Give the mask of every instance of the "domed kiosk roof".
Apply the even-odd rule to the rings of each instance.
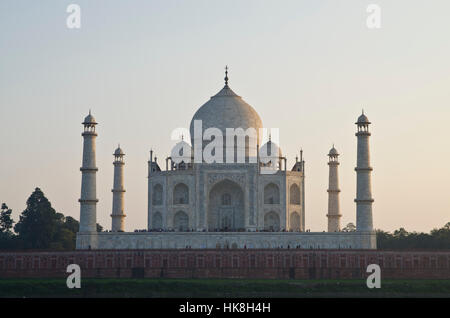
[[[338,151],[337,150],[334,146],[333,144],[333,146],[330,150],[328,155],[331,156],[335,156],[339,155]]]
[[[260,150],[261,156],[265,157],[265,156],[269,157],[273,157],[277,155],[276,154],[271,152],[276,152],[278,149],[278,157],[282,157],[282,152],[280,147],[274,142],[272,142],[269,138],[269,141],[264,144],[261,148]]]
[[[91,112],[90,110],[88,116],[86,116],[82,124],[85,124],[96,125],[97,123],[94,117],[91,113]]]
[[[370,121],[369,121],[367,116],[364,113],[364,111],[361,112],[363,113],[359,116],[357,121],[356,124],[370,124]]]
[[[194,115],[190,124],[190,132],[192,145],[194,145],[194,120],[202,120],[202,133],[209,128],[217,128],[221,130],[223,135],[225,136],[226,128],[241,128],[245,130],[251,127],[255,129],[258,137],[258,144],[259,142],[259,128],[262,128],[262,121],[255,109],[247,103],[228,86],[228,80],[227,73],[226,71],[225,85],[218,93],[210,98],[211,99],[201,106]]]
[[[121,149],[119,145],[118,148],[114,151],[114,155],[116,156],[120,156],[125,154],[124,153],[122,149]]]
[[[171,156],[174,157],[180,158],[185,161],[189,161],[193,153],[193,150],[191,146],[186,141],[182,140],[178,142],[177,142],[175,146],[172,148],[171,152]],[[188,150],[189,148],[190,152],[191,153],[185,153],[184,150]]]

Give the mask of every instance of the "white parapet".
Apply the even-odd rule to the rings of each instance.
[[[78,233],[77,238],[77,249],[183,249],[187,248],[200,249],[229,248],[251,249],[254,248],[266,248],[270,249],[279,248],[288,248],[293,249],[297,248],[308,249],[376,249],[376,234],[372,232],[338,232],[334,233],[322,232],[100,232],[98,233]],[[96,245],[91,245],[94,241]]]

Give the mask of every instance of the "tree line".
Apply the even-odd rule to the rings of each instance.
[[[417,250],[424,249],[446,250],[450,249],[450,222],[449,222],[441,228],[437,229],[433,229],[430,233],[412,232],[408,232],[403,228],[396,230],[392,233],[379,230],[376,231],[377,239],[377,248],[381,250],[399,250],[406,249],[410,250],[417,249]]]
[[[18,222],[14,225],[14,221],[11,216],[12,210],[4,203],[2,203],[0,213],[0,250],[17,250],[28,249],[51,250],[74,250],[76,245],[76,234],[79,228],[79,222],[75,219],[69,216],[65,216],[61,213],[56,212],[40,188],[36,188],[27,200],[26,204],[26,208],[22,213]],[[97,223],[97,231],[102,231],[102,227]]]
[[[424,249],[441,250],[446,250],[450,249],[450,221],[441,228],[433,229],[430,233],[416,232],[409,232],[402,228],[396,230],[392,233],[381,230],[376,230],[377,245],[377,249],[382,250],[420,250]],[[344,232],[351,232],[356,231],[356,227],[353,223],[349,223],[341,230]]]

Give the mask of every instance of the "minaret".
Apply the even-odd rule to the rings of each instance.
[[[79,200],[80,204],[80,223],[79,232],[96,232],[96,205],[98,201],[96,197],[96,173],[98,169],[96,166],[96,151],[95,140],[97,136],[95,128],[97,124],[94,118],[89,111],[89,115],[85,118],[83,123],[84,127],[84,131],[82,135],[84,139],[83,146],[83,153],[82,166],[80,169],[82,173],[81,196]]]
[[[327,216],[328,220],[328,232],[339,232],[341,229],[340,224],[340,220],[341,216],[340,212],[339,193],[340,193],[338,177],[338,169],[339,163],[338,158],[339,154],[333,145],[332,149],[328,153],[329,159],[328,166],[329,164],[329,187],[327,191],[328,193],[328,212]]]
[[[147,228],[149,231],[152,227],[152,220],[151,215],[152,209],[151,194],[152,196],[151,181],[150,177],[151,178],[153,162],[153,151],[151,148],[150,153],[150,158],[148,162],[148,174],[147,178],[148,184],[148,202],[147,200],[148,207],[147,205],[148,211],[147,223]]]
[[[113,161],[114,169],[114,175],[113,190],[112,188],[113,195],[112,212],[111,216],[112,220],[112,232],[124,232],[124,219],[126,215],[124,213],[124,192],[125,192],[123,179],[124,157],[125,154],[119,145],[114,154],[114,163]]]
[[[301,191],[302,197],[301,201],[302,207],[302,220],[301,231],[305,231],[306,230],[305,223],[305,162],[303,158],[303,151],[301,148],[300,153],[300,160],[302,175],[302,186]]]
[[[358,132],[355,134],[357,137],[357,166],[355,170],[357,174],[357,190],[355,202],[356,202],[356,225],[357,231],[373,231],[372,208],[373,201],[371,190],[371,171],[374,170],[370,166],[369,139],[370,135],[369,128],[370,123],[367,117],[365,116],[363,111],[361,116],[358,119],[356,123]]]

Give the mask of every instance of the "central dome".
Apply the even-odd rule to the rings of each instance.
[[[257,137],[256,144],[260,144],[259,128],[262,128],[262,122],[258,114],[252,106],[245,102],[242,98],[232,91],[226,83],[226,86],[215,95],[210,98],[210,100],[200,107],[194,115],[190,124],[190,131],[192,146],[196,142],[194,134],[194,120],[202,120],[202,137],[205,130],[209,128],[218,128],[222,133],[225,139],[226,129],[229,128],[241,128],[245,130],[249,128],[255,128]],[[205,144],[202,140],[198,140],[203,144],[203,149]],[[225,148],[224,150],[224,157],[225,155]]]

